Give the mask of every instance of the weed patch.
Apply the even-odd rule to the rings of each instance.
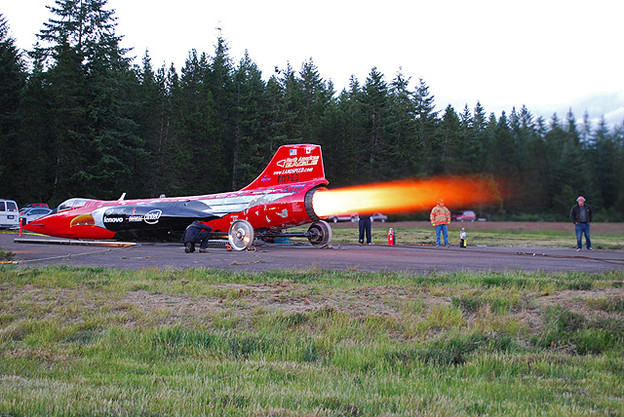
[[[120,271],[56,267],[41,269],[0,269],[0,415],[273,415],[277,416],[474,415],[624,415],[624,320],[622,310],[624,271],[595,275],[581,274],[499,273],[483,274],[461,273],[420,276],[314,270],[265,272],[260,274],[228,273],[208,269]]]
[[[598,354],[621,347],[624,337],[624,325],[619,319],[613,318],[609,319],[589,320],[580,313],[572,312],[561,306],[546,309],[544,330],[539,335],[532,338],[532,342],[537,346],[548,349],[564,349],[579,355]]]

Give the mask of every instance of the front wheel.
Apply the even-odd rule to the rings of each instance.
[[[319,248],[323,248],[327,246],[331,241],[332,237],[332,230],[328,223],[322,220],[314,223],[308,228],[308,239],[311,244],[315,247]]]
[[[252,246],[254,239],[254,230],[252,225],[248,221],[244,220],[236,220],[231,224],[228,234],[228,238],[229,242],[233,249],[240,251],[248,249]]]

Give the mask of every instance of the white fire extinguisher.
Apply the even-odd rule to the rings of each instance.
[[[466,248],[466,233],[464,228],[462,228],[460,232],[460,245],[459,243],[460,248]]]

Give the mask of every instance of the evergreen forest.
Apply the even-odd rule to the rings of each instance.
[[[577,195],[582,194],[594,209],[598,221],[624,221],[624,123],[611,127],[603,119],[593,124],[586,113],[579,122],[572,112],[545,120],[523,106],[499,114],[489,113],[477,102],[475,107],[438,109],[426,81],[399,72],[390,79],[373,67],[364,81],[351,77],[348,88],[336,92],[333,83],[325,80],[311,58],[296,69],[288,65],[265,77],[247,53],[237,62],[230,56],[227,39],[218,34],[213,52],[190,51],[182,69],[167,64],[155,69],[146,51],[139,65],[120,44],[123,35],[116,33],[115,11],[107,8],[107,0],[56,0],[32,50],[19,51],[10,30],[10,22],[0,13],[0,198],[16,199],[20,205],[40,200],[55,205],[71,197],[116,199],[125,191],[128,198],[205,194],[234,190],[245,186],[261,172],[276,149],[286,143],[312,143],[322,145],[326,176],[333,187],[409,178],[474,175],[505,180],[510,192],[498,207],[486,208],[491,219],[523,216],[565,221]]]

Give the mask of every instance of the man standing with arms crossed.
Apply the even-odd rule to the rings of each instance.
[[[441,242],[440,235],[442,233],[444,239],[444,243],[446,247],[450,247],[448,239],[448,224],[450,224],[450,211],[446,208],[442,199],[439,199],[436,206],[432,210],[430,216],[430,220],[432,224],[435,228],[436,236],[436,246],[440,246]]]

